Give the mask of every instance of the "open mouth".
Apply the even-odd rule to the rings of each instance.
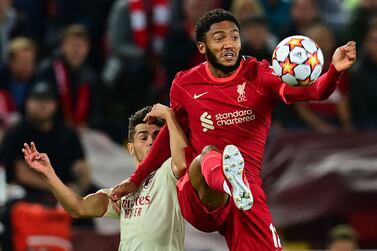
[[[222,55],[225,59],[229,59],[230,60],[235,58],[236,56],[237,55],[233,52],[227,52]]]

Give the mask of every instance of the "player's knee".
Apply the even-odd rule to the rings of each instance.
[[[189,173],[189,177],[190,181],[197,192],[201,189],[204,183],[204,178],[202,174],[200,162],[200,156],[197,156],[192,162],[190,166]]]
[[[210,145],[206,145],[208,146],[204,147],[200,156],[200,161],[202,157],[203,158],[205,154],[211,151],[215,151],[220,152],[218,148],[216,146]]]
[[[220,152],[218,148],[216,146],[212,145],[208,145],[204,147],[202,151],[202,154],[204,154],[210,151],[215,151]]]

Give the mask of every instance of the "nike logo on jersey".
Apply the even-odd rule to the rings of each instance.
[[[195,93],[193,97],[195,98],[193,99],[197,99],[204,95],[208,93],[209,92],[203,92],[205,93],[197,94]]]

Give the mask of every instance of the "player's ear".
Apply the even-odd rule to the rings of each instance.
[[[127,148],[131,156],[134,156],[135,152],[134,144],[132,143],[127,143]]]
[[[201,54],[205,54],[206,52],[206,47],[204,43],[205,42],[197,42],[197,47],[199,51]]]

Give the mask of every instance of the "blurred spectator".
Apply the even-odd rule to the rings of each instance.
[[[346,9],[344,2],[344,0],[316,0],[318,5],[320,17],[321,21],[322,21],[331,27],[332,30],[336,31],[336,34],[339,35],[339,32],[343,30],[344,26],[347,21],[349,17],[349,14]]]
[[[264,13],[262,8],[258,0],[236,0],[238,1],[233,1],[231,7],[231,11],[236,18],[240,21],[240,23],[244,22],[249,16],[254,15],[263,15]]]
[[[205,57],[197,51],[195,37],[195,25],[197,20],[201,17],[209,10],[215,7],[215,1],[211,0],[204,1],[200,0],[184,0],[182,3],[182,11],[183,15],[178,21],[173,23],[171,28],[167,35],[164,46],[164,52],[163,50],[165,69],[166,67],[166,87],[165,91],[168,95],[171,84],[177,72],[184,70],[205,61]],[[177,12],[180,10],[175,10],[172,12]]]
[[[353,228],[347,225],[337,225],[330,230],[328,236],[328,247],[327,247],[329,251],[354,251],[357,249],[358,245],[358,238],[356,233],[353,229]]]
[[[256,58],[260,61],[264,59],[270,62],[271,61],[272,53],[275,48],[277,44],[277,40],[275,36],[270,33],[269,30],[266,18],[262,15],[252,15],[247,18],[241,23],[242,27],[241,32],[242,46],[241,53],[244,55],[248,55],[252,56]]]
[[[351,81],[350,100],[352,112],[352,115],[355,125],[360,128],[377,128],[377,61],[377,18],[371,21],[364,40],[362,44],[362,49],[357,63],[351,72]]]
[[[291,17],[292,19],[290,24],[284,28],[281,37],[282,39],[293,35],[300,35],[305,34],[310,27],[315,24],[319,21],[319,11],[318,6],[316,0],[293,0],[292,5],[290,11]]]
[[[360,0],[359,6],[355,9],[353,11],[350,18],[348,23],[346,26],[344,34],[345,38],[344,41],[353,40],[357,42],[357,43],[361,43],[366,35],[368,26],[372,19],[377,18],[377,0]]]
[[[26,200],[47,204],[53,204],[57,202],[49,191],[47,187],[38,175],[32,172],[27,168],[20,150],[24,142],[37,142],[40,148],[47,152],[53,159],[52,161],[56,167],[56,172],[63,181],[80,194],[86,193],[90,187],[91,183],[90,172],[85,160],[84,152],[77,134],[63,123],[58,121],[55,115],[58,107],[57,97],[50,85],[44,82],[38,82],[30,91],[26,103],[25,118],[7,131],[4,136],[1,146],[1,162],[5,165],[7,172],[7,179],[8,183],[15,183],[21,185],[26,191]]]
[[[159,63],[159,56],[162,50],[163,42],[169,26],[170,9],[169,0],[155,0],[151,1],[141,0],[116,0],[113,5],[109,15],[108,31],[110,50],[111,55],[105,65],[103,75],[104,83],[112,88],[112,95],[123,107],[122,115],[126,126],[126,119],[136,110],[146,104],[153,102],[151,89],[152,89]]]
[[[15,9],[11,5],[13,0],[1,0],[0,3],[0,68],[6,63],[7,57],[7,50],[8,44],[10,39],[16,36],[24,35],[26,36],[30,35],[28,28],[28,24],[26,19],[22,16],[18,15]]]
[[[260,1],[261,6],[262,4],[263,9],[266,14],[266,16],[271,32],[276,35],[280,35],[282,32],[284,27],[285,27],[290,23],[291,19],[290,15],[286,15],[289,13],[291,6],[291,0],[288,1],[284,0],[264,0]]]
[[[320,102],[313,101],[311,102],[299,103],[293,104],[299,116],[303,122],[313,130],[320,133],[334,133],[340,130],[347,131],[352,130],[351,115],[349,104],[348,90],[349,80],[348,74],[346,71],[342,76],[336,89],[327,100]],[[334,34],[330,27],[324,24],[316,24],[307,30],[306,35],[314,40],[322,50],[325,60],[323,72],[325,72],[328,68],[332,58],[336,45]]]
[[[15,109],[23,114],[26,95],[28,90],[35,77],[36,60],[37,54],[37,49],[35,44],[32,40],[25,37],[18,37],[11,40],[9,44],[8,55],[8,60],[6,65],[0,72],[0,89],[9,93],[11,97],[12,102],[15,106]]]
[[[49,190],[45,182],[43,182],[42,177],[25,166],[26,164],[20,149],[25,142],[35,142],[52,157],[52,162],[56,167],[55,171],[68,186],[79,194],[84,194],[98,190],[92,185],[90,171],[85,160],[84,151],[78,136],[75,131],[68,127],[63,122],[58,120],[55,115],[58,108],[58,103],[56,94],[49,84],[44,82],[38,82],[32,87],[26,100],[25,117],[12,127],[5,132],[1,145],[0,154],[0,162],[6,167],[7,183],[14,184],[22,187],[25,192],[25,196],[21,200],[31,203],[35,203],[53,208],[57,203],[53,195]],[[86,220],[84,221],[75,221],[77,225],[89,227],[94,227],[92,220]],[[5,221],[6,227],[6,236],[12,236],[12,227],[15,222],[12,223]],[[12,212],[14,204],[13,201],[9,201],[6,211]],[[6,246],[10,246],[13,238],[6,239]]]
[[[86,28],[81,25],[75,24],[67,27],[64,31],[60,47],[55,55],[41,62],[38,72],[37,80],[44,80],[52,85],[59,98],[60,102],[61,115],[68,124],[75,126],[82,126],[95,124],[101,114],[98,102],[97,91],[98,87],[97,83],[97,79],[94,73],[86,64],[86,59],[90,49],[90,42]]]

